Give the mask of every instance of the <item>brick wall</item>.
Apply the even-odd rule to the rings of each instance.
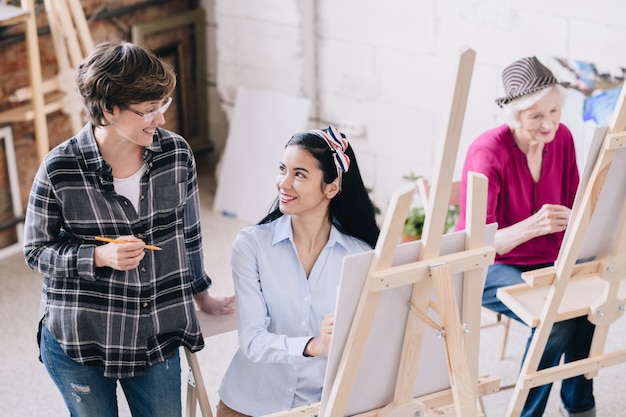
[[[95,44],[105,40],[131,40],[131,29],[133,25],[152,21],[195,8],[198,5],[191,0],[168,0],[144,2],[140,0],[114,0],[110,1],[85,0],[81,2]],[[0,112],[18,105],[9,101],[9,96],[18,89],[29,85],[28,59],[23,34],[26,27],[22,24],[10,27],[0,28]],[[18,172],[22,201],[25,208],[33,178],[39,165],[35,141],[33,122],[11,123],[18,168]],[[39,43],[43,79],[49,79],[57,74],[56,57],[43,4],[37,4],[37,22],[40,33]],[[4,143],[0,143],[0,225],[13,219],[13,214]],[[71,136],[71,125],[68,117],[62,111],[48,115],[47,122],[50,147],[55,146]],[[16,242],[15,227],[0,232],[0,248]]]

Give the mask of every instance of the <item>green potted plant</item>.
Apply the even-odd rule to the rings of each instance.
[[[420,240],[422,235],[425,219],[425,208],[417,205],[410,208],[407,218],[403,227],[403,232],[402,241]],[[459,204],[449,204],[443,233],[446,233],[454,227],[457,221],[459,213]],[[412,172],[407,175],[403,176],[403,179],[416,184],[421,177]]]
[[[403,227],[403,232],[402,241],[420,240],[421,236],[423,230],[425,218],[425,211],[423,207],[419,206],[415,206],[410,209],[406,220]]]

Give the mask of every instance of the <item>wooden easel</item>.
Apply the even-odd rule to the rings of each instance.
[[[187,383],[187,390],[185,412],[185,417],[196,417],[196,407],[199,406],[202,417],[213,417],[211,406],[207,393],[206,387],[197,356],[186,348],[184,350],[189,367]],[[202,333],[205,339],[218,335],[237,330],[237,318],[236,314],[220,315],[211,315],[197,309],[198,321],[202,329]]]
[[[39,159],[43,159],[48,150],[48,135],[46,117],[46,106],[42,84],[41,65],[37,31],[37,25],[34,0],[21,0],[21,7],[17,8],[0,2],[0,13],[2,23],[12,25],[25,23],[25,35],[29,69],[30,89],[36,93],[30,96],[31,104],[6,111],[0,112],[0,124],[10,123],[20,121],[33,121]]]
[[[82,106],[79,94],[74,83],[75,71],[86,55],[94,49],[94,45],[81,4],[79,0],[44,0],[53,42],[57,60],[58,73],[53,87],[64,94],[62,110],[70,118],[73,134],[78,133],[83,126],[82,117]]]
[[[26,103],[6,111],[0,112],[0,124],[27,121],[34,121],[36,143],[39,161],[49,152],[47,115],[60,110],[69,115],[73,133],[77,133],[82,127],[82,105],[74,83],[75,69],[87,53],[93,49],[94,44],[79,0],[44,0],[59,70],[57,76],[48,80],[43,80],[38,42],[34,0],[21,0],[24,13],[20,19],[26,22],[25,32],[29,64],[30,85],[15,91],[9,98],[11,102]],[[1,10],[9,6],[2,6]]]
[[[626,180],[626,174],[618,171],[626,151],[626,89],[622,89],[613,117],[608,128],[597,128],[596,137],[601,145],[588,179],[582,178],[569,225],[555,266],[525,273],[522,277],[529,283],[500,289],[497,295],[508,307],[530,326],[536,328],[506,415],[510,417],[519,416],[531,388],[555,381],[580,375],[592,378],[602,368],[626,362],[626,349],[604,354],[605,343],[611,324],[621,317],[626,306],[626,288],[622,283],[626,275],[626,205],[621,194]],[[538,371],[538,366],[554,323],[572,318],[585,316],[596,325],[589,358]],[[598,251],[592,261],[577,263],[585,248],[584,244],[587,238],[602,231],[588,226],[598,219],[606,225],[608,221],[615,238],[609,247]],[[611,201],[615,217],[602,215],[599,208],[605,208],[602,201]],[[622,185],[613,188],[606,186],[618,176]],[[600,237],[608,242],[612,232]]]
[[[370,268],[370,273],[360,300],[336,381],[332,388],[326,415],[342,417],[362,351],[362,345],[372,321],[382,291],[393,286],[412,284],[411,312],[408,317],[394,398],[378,415],[393,416],[422,415],[426,411],[425,404],[415,401],[412,395],[425,325],[437,326],[428,319],[426,313],[432,304],[431,295],[433,288],[436,296],[437,311],[441,319],[439,330],[444,335],[449,367],[452,402],[457,416],[479,416],[477,383],[478,379],[477,363],[480,321],[480,291],[481,285],[467,285],[462,316],[458,311],[451,280],[453,272],[465,271],[465,283],[480,282],[484,267],[493,262],[495,250],[484,245],[484,224],[486,205],[486,178],[476,176],[470,198],[481,196],[471,206],[475,211],[468,216],[467,251],[445,257],[439,256],[443,227],[447,210],[462,123],[470,84],[475,53],[467,49],[461,57],[446,139],[440,157],[428,205],[423,237],[424,248],[418,263],[397,268],[390,266],[413,193],[401,193],[390,209],[392,215],[386,217]],[[461,317],[465,322],[465,329]]]

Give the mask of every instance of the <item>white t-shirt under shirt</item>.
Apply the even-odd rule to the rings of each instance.
[[[146,170],[146,166],[144,164],[137,172],[126,178],[114,178],[113,181],[114,188],[116,193],[127,198],[133,205],[137,213],[138,211],[140,192],[140,181],[142,176]]]

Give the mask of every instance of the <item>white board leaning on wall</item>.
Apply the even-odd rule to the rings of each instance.
[[[309,99],[286,96],[269,92],[239,88],[224,151],[217,174],[217,187],[213,210],[254,224],[267,214],[277,195],[274,180],[278,171],[278,164],[282,155],[284,146],[295,133],[307,130],[310,107]]]

